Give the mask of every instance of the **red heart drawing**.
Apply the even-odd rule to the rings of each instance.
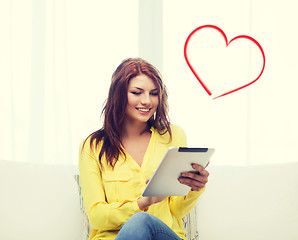
[[[253,38],[249,36],[245,35],[240,35],[235,37],[229,41],[228,40],[223,30],[218,27],[214,25],[204,25],[197,28],[190,33],[185,43],[184,50],[184,56],[187,63],[189,67],[199,82],[205,90],[211,97],[212,93],[209,89],[208,89],[206,85],[199,76],[192,65],[190,63],[187,54],[187,50],[188,44],[193,35],[198,31],[204,28],[211,28],[220,32],[222,36],[223,36],[226,43],[226,47],[228,47],[230,43],[237,39],[246,39],[253,42],[259,49],[261,51],[263,59],[263,64],[262,69],[258,76],[255,79],[244,85],[224,93],[217,96],[212,99],[215,99],[224,96],[237,91],[246,87],[257,81],[261,76],[263,73],[265,66],[265,55],[263,49],[259,43]]]

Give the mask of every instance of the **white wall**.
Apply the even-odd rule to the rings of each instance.
[[[298,48],[297,44],[298,31],[295,26],[298,21],[297,11],[298,5],[296,1],[288,0],[282,3],[264,0],[260,1],[245,0],[239,1],[230,0],[226,1],[175,1],[165,0],[164,5],[164,74],[170,93],[170,101],[172,109],[172,120],[185,128],[189,137],[189,144],[193,146],[213,146],[218,150],[212,159],[214,164],[232,164],[243,165],[286,162],[298,160],[298,154],[295,150],[298,146],[298,128],[297,124],[298,118],[297,108],[298,98],[296,92],[298,88]],[[258,81],[247,88],[227,96],[214,100],[208,96],[189,69],[183,57],[183,49],[186,38],[195,28],[207,24],[214,24],[224,30],[229,40],[238,35],[249,35],[253,37],[262,45],[266,55],[266,65],[264,73]],[[221,72],[215,70],[219,81],[226,81]],[[253,54],[247,63],[253,65],[257,58]]]
[[[161,71],[169,91],[172,122],[180,125],[186,130],[190,146],[214,146],[217,152],[212,160],[214,164],[229,164],[244,165],[298,161],[298,154],[295,150],[298,146],[297,107],[298,71],[297,48],[298,32],[295,24],[298,20],[296,12],[298,5],[294,0],[285,0],[282,4],[276,1],[228,0],[197,1],[193,0],[181,1],[175,0],[153,1],[131,0],[95,1],[13,0],[0,1],[0,63],[1,67],[0,110],[2,114],[0,128],[0,158],[5,159],[58,163],[77,162],[78,145],[83,138],[100,126],[99,119],[102,105],[106,97],[112,73],[121,60],[128,57],[141,56],[155,64]],[[263,47],[266,55],[266,64],[265,71],[261,79],[251,86],[236,93],[214,100],[207,95],[189,69],[183,57],[183,49],[186,38],[194,28],[206,24],[214,24],[223,29],[229,39],[240,34],[250,35],[258,40]],[[254,54],[247,59],[248,68],[254,64]],[[223,76],[218,74],[219,80]]]

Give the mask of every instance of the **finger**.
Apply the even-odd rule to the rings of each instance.
[[[194,191],[198,191],[205,187],[205,185],[203,184],[197,183],[199,184],[193,184],[189,182],[186,181],[185,183],[181,183],[189,187]]]
[[[196,188],[194,189],[201,189],[207,184],[202,182],[201,182],[187,178],[180,177],[179,179],[178,179],[180,183],[188,186],[192,188],[192,189]]]
[[[183,172],[182,174],[181,172],[181,177],[193,179],[194,180],[202,183],[205,184],[208,182],[208,176],[200,175],[197,174],[192,172]]]
[[[186,178],[182,178],[181,181],[182,183],[191,187],[204,187],[206,184],[206,182],[197,181],[192,179]]]
[[[201,166],[197,164],[194,164],[193,162],[192,167],[192,168],[199,172],[200,174],[208,177],[209,176],[209,172],[204,168]]]
[[[192,187],[191,190],[194,191],[199,191],[205,187],[206,186],[202,187]]]

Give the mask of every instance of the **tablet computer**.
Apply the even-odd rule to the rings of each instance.
[[[178,180],[179,177],[182,172],[194,171],[191,165],[193,163],[200,165],[205,168],[208,164],[215,150],[214,148],[196,148],[174,147],[170,147],[159,165],[152,176],[143,192],[142,196],[185,196],[190,191],[190,187],[180,183]]]

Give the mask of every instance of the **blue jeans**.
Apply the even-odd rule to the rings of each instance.
[[[138,212],[131,217],[127,222],[123,224],[115,240],[132,240],[130,239],[137,240],[182,240],[173,230],[169,228],[166,224],[156,217],[148,213],[144,212]]]

